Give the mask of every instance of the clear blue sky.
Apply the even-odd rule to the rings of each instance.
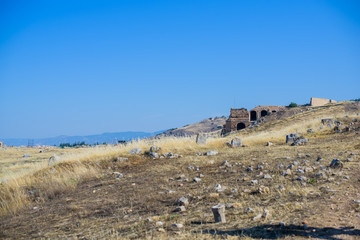
[[[260,105],[287,105],[291,102],[308,103],[311,96],[345,100],[360,97],[360,1],[286,0],[186,0],[148,1],[132,0],[111,1],[101,0],[95,1],[51,0],[35,1],[0,0],[0,138],[21,137],[32,138],[62,135],[82,135],[123,131],[156,131],[181,126],[214,116],[228,115],[231,107],[243,107],[250,108]]]

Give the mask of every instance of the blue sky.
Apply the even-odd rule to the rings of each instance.
[[[35,1],[0,0],[0,138],[21,137],[32,138],[62,135],[82,135],[123,131],[155,131],[181,126],[214,116],[228,115],[231,107],[245,107],[249,109],[258,105],[288,105],[291,101],[301,104],[309,102],[310,97],[321,97],[339,100],[347,100],[359,97],[360,77],[360,1],[339,0],[335,1],[309,0],[241,0],[198,0],[145,1],[135,0],[109,1],[73,1],[67,0]]]

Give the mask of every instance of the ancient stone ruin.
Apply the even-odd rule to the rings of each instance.
[[[330,99],[316,98],[312,97],[310,101],[310,105],[313,106],[320,106],[330,103],[336,103],[337,101]]]
[[[281,111],[283,111],[287,108],[284,106],[269,106],[263,105],[265,106],[260,106],[256,107],[249,111],[248,110],[244,108],[238,109],[231,109],[230,113],[230,117],[226,120],[226,124],[224,126],[224,133],[228,133],[233,131],[237,131],[243,129],[247,127],[252,123],[257,121],[261,118],[265,116],[272,114],[270,113],[275,113]]]

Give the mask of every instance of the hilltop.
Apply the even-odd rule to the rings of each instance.
[[[360,102],[343,102],[319,107],[302,108],[290,115],[262,121],[257,125],[234,133],[226,137],[210,137],[205,145],[197,145],[194,137],[147,139],[125,145],[100,147],[65,151],[58,162],[49,166],[44,159],[32,172],[13,180],[9,179],[1,185],[0,192],[1,200],[0,239],[52,238],[99,239],[262,239],[360,239],[360,181]],[[220,204],[225,204],[226,223],[215,223],[211,207]],[[309,141],[301,145],[292,146],[285,143],[286,135],[293,133]],[[23,150],[9,148],[0,152],[0,158],[10,162],[14,152]],[[242,140],[242,147],[230,147],[227,143],[236,137]],[[149,155],[150,146],[156,146],[157,155]],[[128,152],[135,148],[142,150],[137,155]]]
[[[226,121],[227,117],[211,117],[213,118],[208,118],[196,123],[191,124],[178,128],[170,129],[161,133],[157,135],[156,134],[156,138],[168,137],[172,136],[177,137],[188,137],[193,136],[199,133],[206,133],[215,132],[221,130]]]

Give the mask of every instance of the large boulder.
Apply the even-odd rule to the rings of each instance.
[[[291,133],[288,135],[286,135],[286,142],[287,144],[290,143],[292,147],[293,146],[303,145],[309,142],[309,139],[306,138],[302,136],[298,136],[298,134]]]
[[[213,156],[218,154],[218,152],[216,151],[209,151],[207,152],[203,155],[209,156]]]
[[[309,139],[305,138],[302,136],[298,138],[291,144],[291,146],[295,146],[304,145],[309,142]]]
[[[149,156],[150,156],[154,159],[155,159],[159,158],[159,154],[156,152],[149,152]]]
[[[231,147],[236,147],[234,148],[238,147],[241,147],[242,145],[242,140],[240,138],[236,137],[233,139],[232,139],[230,143],[226,143]]]
[[[330,167],[335,169],[339,169],[343,168],[344,164],[343,162],[338,159],[333,159],[330,165]]]
[[[196,138],[196,143],[200,145],[205,145],[206,143],[207,138],[207,134],[205,133],[199,133]]]

